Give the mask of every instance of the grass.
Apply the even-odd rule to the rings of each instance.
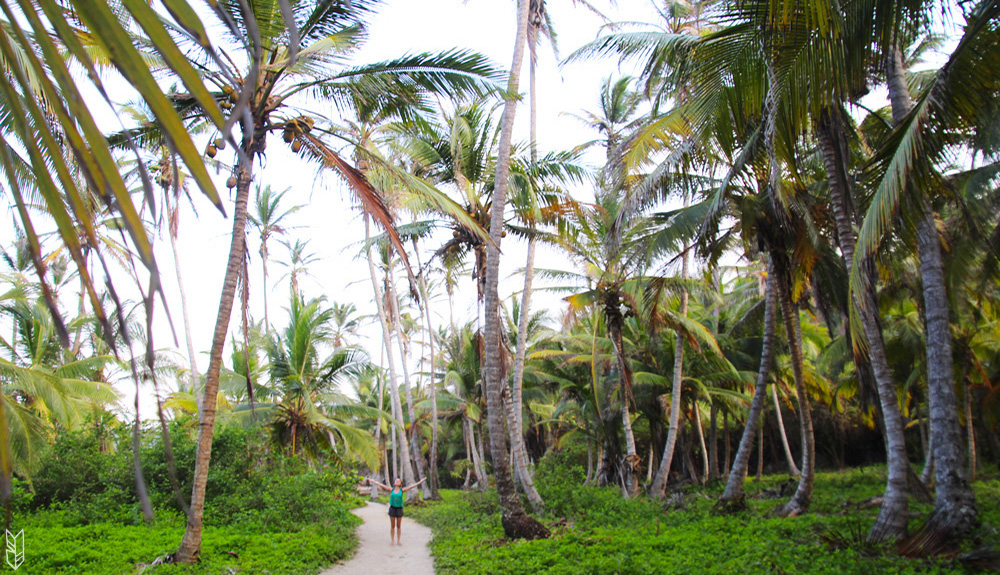
[[[896,556],[887,545],[879,548],[853,542],[864,536],[879,510],[875,507],[865,508],[854,505],[881,493],[884,483],[884,469],[866,468],[818,475],[811,512],[795,518],[773,518],[768,515],[783,499],[760,499],[753,496],[778,486],[787,476],[747,481],[749,510],[736,515],[716,515],[711,509],[724,486],[687,489],[666,505],[642,499],[625,501],[616,490],[580,486],[571,472],[540,471],[538,484],[548,507],[543,521],[554,531],[551,539],[536,541],[504,541],[495,494],[443,492],[444,500],[413,509],[412,516],[434,529],[432,546],[438,575],[472,575],[493,573],[565,575],[786,573],[807,574],[931,573],[956,574],[979,572],[976,568],[948,558],[920,560]],[[975,485],[984,525],[974,545],[1000,547],[996,526],[1000,525],[1000,481],[995,473]],[[914,503],[914,516],[923,516],[930,507]]]
[[[142,568],[157,558],[175,551],[184,533],[185,523],[183,515],[161,511],[153,525],[102,522],[79,524],[75,516],[67,510],[45,510],[13,519],[14,528],[24,530],[25,546],[25,563],[17,570],[17,574],[74,575],[119,575],[133,573],[160,574],[246,574],[312,575],[351,555],[358,543],[353,531],[361,520],[349,512],[350,502],[344,501],[325,510],[323,521],[297,525],[285,525],[277,528],[269,527],[255,514],[226,525],[213,525],[206,521],[200,563],[193,565],[161,565]]]

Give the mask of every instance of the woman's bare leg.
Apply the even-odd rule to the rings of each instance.
[[[398,527],[397,526],[400,518],[394,517],[390,517],[390,530],[391,544],[396,544],[396,535]]]

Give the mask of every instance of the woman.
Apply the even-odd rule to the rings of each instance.
[[[418,486],[424,482],[426,478],[406,487],[402,487],[402,480],[397,478],[394,483],[394,487],[390,488],[388,485],[382,484],[374,480],[370,480],[370,483],[382,489],[390,492],[389,501],[390,532],[391,540],[391,544],[396,544],[401,545],[401,520],[403,516],[404,493]]]

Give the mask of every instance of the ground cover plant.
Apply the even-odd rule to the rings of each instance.
[[[444,499],[413,509],[412,516],[434,529],[432,548],[439,575],[471,575],[492,573],[561,575],[670,573],[675,574],[788,573],[806,574],[919,573],[957,574],[987,572],[988,564],[976,559],[963,562],[954,556],[919,559],[900,557],[885,546],[865,544],[864,537],[879,508],[865,503],[882,492],[886,468],[879,466],[818,473],[816,495],[810,513],[789,518],[771,517],[771,512],[781,504],[781,488],[790,478],[786,475],[771,475],[748,481],[748,511],[736,514],[719,514],[714,509],[723,485],[690,486],[672,493],[665,502],[622,498],[619,489],[582,485],[583,468],[546,467],[544,460],[538,471],[538,486],[547,504],[544,521],[554,531],[550,539],[531,541],[505,541],[499,518],[499,509],[493,494],[443,491]],[[997,549],[1000,539],[996,528],[1000,521],[1000,476],[995,470],[975,485],[977,500],[983,512],[983,525],[960,553],[968,553],[973,547]],[[913,504],[914,512],[926,516],[929,504]],[[910,522],[914,528],[920,523],[919,515]]]
[[[349,511],[361,503],[355,492],[356,477],[337,468],[307,465],[301,458],[288,457],[270,448],[261,430],[230,427],[216,434],[213,454],[215,462],[207,489],[212,497],[205,514],[212,524],[205,529],[200,562],[192,565],[152,564],[155,560],[169,554],[184,531],[186,521],[172,497],[158,444],[144,448],[145,472],[150,481],[152,499],[156,504],[156,520],[150,525],[145,525],[131,477],[131,458],[127,451],[101,451],[93,426],[84,431],[61,436],[50,459],[34,477],[34,495],[20,481],[15,488],[12,526],[25,532],[25,561],[18,573],[107,575],[127,573],[276,573],[300,575],[314,574],[351,555],[357,543],[353,532],[360,520]],[[193,459],[193,440],[185,430],[174,429],[175,450],[186,474],[180,475],[186,489],[190,489],[190,468],[182,464]]]

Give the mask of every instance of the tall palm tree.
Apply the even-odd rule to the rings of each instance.
[[[504,428],[505,418],[502,395],[506,385],[498,352],[501,346],[501,321],[498,289],[500,248],[509,179],[513,129],[520,75],[527,37],[529,0],[519,0],[517,14],[517,28],[499,141],[492,211],[489,230],[491,241],[487,248],[485,276],[485,359],[483,372],[485,382],[491,451],[501,507],[501,518],[506,537],[533,539],[550,535],[548,529],[525,513],[515,488],[509,465],[508,442]]]
[[[236,162],[229,182],[236,191],[232,239],[206,379],[204,407],[193,483],[192,512],[184,537],[173,559],[179,562],[193,562],[200,551],[205,485],[210,457],[219,371],[239,272],[244,260],[247,207],[255,162],[265,151],[269,133],[280,131],[295,153],[301,153],[344,178],[360,204],[388,233],[399,252],[403,253],[401,241],[392,228],[392,217],[363,175],[327,143],[332,132],[322,124],[322,118],[302,112],[295,99],[310,91],[334,99],[361,94],[372,102],[391,100],[394,96],[410,100],[421,88],[450,93],[479,88],[490,71],[482,58],[455,51],[438,56],[421,54],[381,63],[355,67],[338,66],[345,54],[363,42],[365,23],[378,2],[371,0],[285,3],[286,10],[279,10],[275,0],[254,0],[244,3],[220,3],[213,8],[225,24],[225,38],[236,54],[203,61],[205,79],[219,88],[212,96],[234,108],[230,121],[239,124],[242,136],[236,144]],[[201,110],[180,96],[174,104],[188,109],[195,118]],[[209,157],[219,152],[214,142],[205,149]],[[234,62],[248,63],[244,68]]]
[[[893,215],[898,209],[915,229],[924,304],[928,402],[936,484],[935,507],[929,525],[931,530],[946,537],[964,532],[976,522],[978,514],[965,463],[954,383],[951,328],[943,258],[933,201],[941,180],[937,167],[950,149],[942,136],[979,131],[993,112],[990,100],[1000,86],[1000,77],[996,72],[996,48],[1000,35],[996,25],[1000,4],[987,0],[968,6],[963,13],[966,19],[962,37],[944,65],[914,101],[906,80],[901,45],[906,22],[873,22],[885,70],[894,130],[874,161],[881,177],[859,234],[855,263],[873,252],[894,220]],[[898,14],[915,22],[924,21],[925,13],[905,11]],[[857,270],[852,275],[852,285],[856,290],[861,279]],[[908,194],[913,201],[902,201]],[[957,76],[969,79],[961,82]]]
[[[287,230],[282,221],[302,208],[301,205],[292,206],[286,209],[279,207],[282,199],[289,189],[279,192],[275,192],[270,185],[264,185],[258,184],[255,195],[253,213],[248,214],[248,220],[251,225],[258,230],[261,245],[259,250],[263,273],[263,283],[264,319],[265,330],[270,330],[268,307],[268,295],[269,289],[267,264],[269,255],[268,240],[274,237],[285,235]]]

